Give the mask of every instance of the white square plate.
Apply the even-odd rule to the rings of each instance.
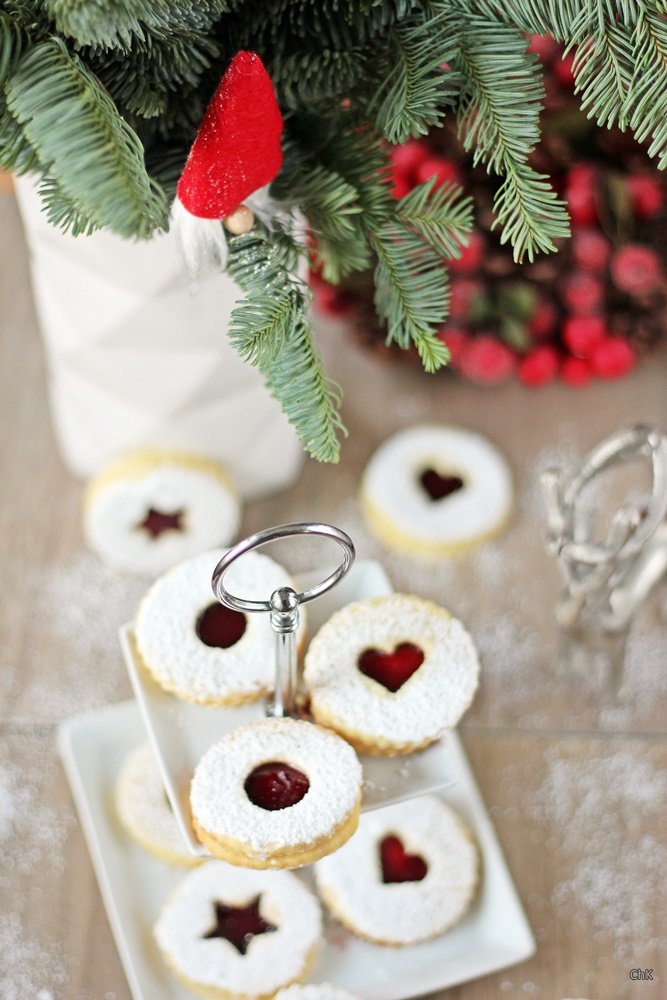
[[[161,689],[136,656],[131,626],[127,625],[120,630],[120,642],[135,695],[156,754],[166,790],[183,836],[193,854],[207,857],[209,852],[195,839],[192,829],[189,805],[189,788],[195,767],[208,748],[230,730],[265,716],[263,703],[228,709],[191,704]],[[364,774],[363,810],[367,810],[446,788],[452,781],[444,743],[440,741],[412,755],[390,758],[360,755]],[[312,637],[337,609],[358,599],[391,594],[393,588],[382,567],[374,561],[358,561],[338,586],[307,606],[308,632]],[[299,589],[304,590],[321,580],[325,574],[316,571],[296,577]],[[266,629],[270,628],[267,614]]]
[[[458,926],[443,936],[410,948],[385,948],[357,940],[332,921],[326,921],[325,944],[311,980],[327,981],[352,991],[367,1000],[402,1000],[450,987],[524,961],[534,953],[535,943],[457,734],[451,732],[442,743],[447,769],[455,783],[441,796],[458,810],[475,834],[482,853],[482,878],[479,894],[470,912]],[[125,755],[146,737],[141,713],[133,701],[96,710],[69,720],[59,728],[60,750],[92,858],[105,906],[134,1000],[193,1000],[169,974],[153,942],[151,929],[161,907],[184,873],[150,857],[124,834],[114,812],[114,786]]]

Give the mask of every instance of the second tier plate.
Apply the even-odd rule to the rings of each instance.
[[[205,856],[209,853],[193,835],[189,805],[189,787],[195,767],[209,747],[232,729],[264,717],[264,703],[228,709],[194,704],[181,700],[160,688],[145,668],[136,653],[132,625],[121,628],[120,641],[133,689],[158,760],[167,794],[184,838],[193,854]],[[447,760],[446,736],[442,740],[415,754],[390,758],[360,755],[364,776],[363,810],[368,810],[440,790],[450,785],[453,779]],[[308,606],[309,635],[314,635],[336,610],[353,601],[392,593],[393,588],[381,565],[372,561],[358,561],[338,586]],[[296,576],[297,587],[305,590],[322,578],[321,570]]]

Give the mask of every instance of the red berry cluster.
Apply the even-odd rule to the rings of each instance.
[[[562,47],[548,36],[531,36],[528,48],[544,63],[547,95],[545,117],[553,119],[535,156],[536,166],[549,174],[569,209],[573,237],[560,243],[559,253],[522,266],[514,265],[510,251],[500,246],[491,226],[494,183],[462,153],[451,131],[442,128],[424,140],[413,140],[391,150],[394,197],[401,198],[415,186],[435,176],[437,184],[459,182],[476,197],[477,227],[460,257],[447,263],[451,287],[449,318],[438,334],[452,355],[449,368],[477,384],[494,385],[514,377],[527,386],[541,386],[558,378],[570,386],[583,386],[593,378],[616,379],[626,375],[636,363],[637,354],[661,335],[667,301],[664,271],[657,248],[665,238],[665,185],[643,150],[620,133],[596,131],[579,110],[574,92],[573,55],[563,57]],[[315,287],[317,305],[327,313],[341,315],[362,304],[362,338],[380,351],[384,334],[372,319],[368,286],[334,290],[319,280]]]

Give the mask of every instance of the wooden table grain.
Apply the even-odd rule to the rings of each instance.
[[[543,552],[536,472],[555,460],[572,460],[622,423],[645,421],[667,426],[666,358],[657,358],[620,383],[597,384],[582,393],[555,386],[534,392],[513,385],[487,391],[400,367],[388,367],[359,352],[342,326],[331,326],[321,334],[329,369],[346,390],[345,417],[350,433],[339,467],[327,467],[308,460],[294,488],[246,508],[243,527],[248,530],[299,518],[332,521],[353,532],[361,554],[383,559],[397,587],[437,599],[464,617],[481,647],[484,671],[481,690],[463,725],[463,740],[538,941],[537,956],[521,966],[437,995],[440,1000],[556,1000],[576,996],[601,1000],[660,1000],[667,995],[665,951],[665,765],[667,757],[667,636],[660,601],[652,602],[631,640],[624,693],[617,700],[590,676],[575,677],[559,669],[552,613],[558,577]],[[143,586],[106,571],[83,547],[80,525],[81,485],[62,467],[49,424],[45,366],[30,292],[26,250],[11,190],[0,187],[0,589],[0,997],[4,1000],[128,1000],[129,994],[55,747],[56,724],[72,713],[131,696],[114,640],[116,627],[130,614]],[[388,553],[368,534],[359,515],[356,496],[360,472],[379,441],[401,426],[432,420],[466,425],[491,436],[510,458],[518,485],[514,520],[503,538],[458,561],[433,567]],[[654,970],[652,982],[629,978],[635,968]]]

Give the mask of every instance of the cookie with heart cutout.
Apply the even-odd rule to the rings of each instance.
[[[486,541],[497,534],[509,520],[513,505],[512,477],[507,462],[495,446],[483,436],[462,428],[438,425],[423,425],[404,430],[387,439],[375,452],[364,471],[361,487],[361,506],[366,521],[376,536],[390,548],[412,555],[434,558],[449,556]]]
[[[479,877],[479,852],[473,836],[455,811],[434,795],[417,799],[365,814],[355,835],[341,850],[317,863],[315,871],[318,892],[334,916],[355,935],[375,943],[394,946],[410,945],[441,935],[461,920],[473,901]]]
[[[310,708],[315,721],[341,734],[359,751],[380,755],[405,754],[424,747],[455,726],[472,701],[478,683],[479,663],[474,643],[461,622],[435,603],[412,595],[394,594],[351,603],[334,614],[312,640],[306,656],[304,678],[310,697]]]

